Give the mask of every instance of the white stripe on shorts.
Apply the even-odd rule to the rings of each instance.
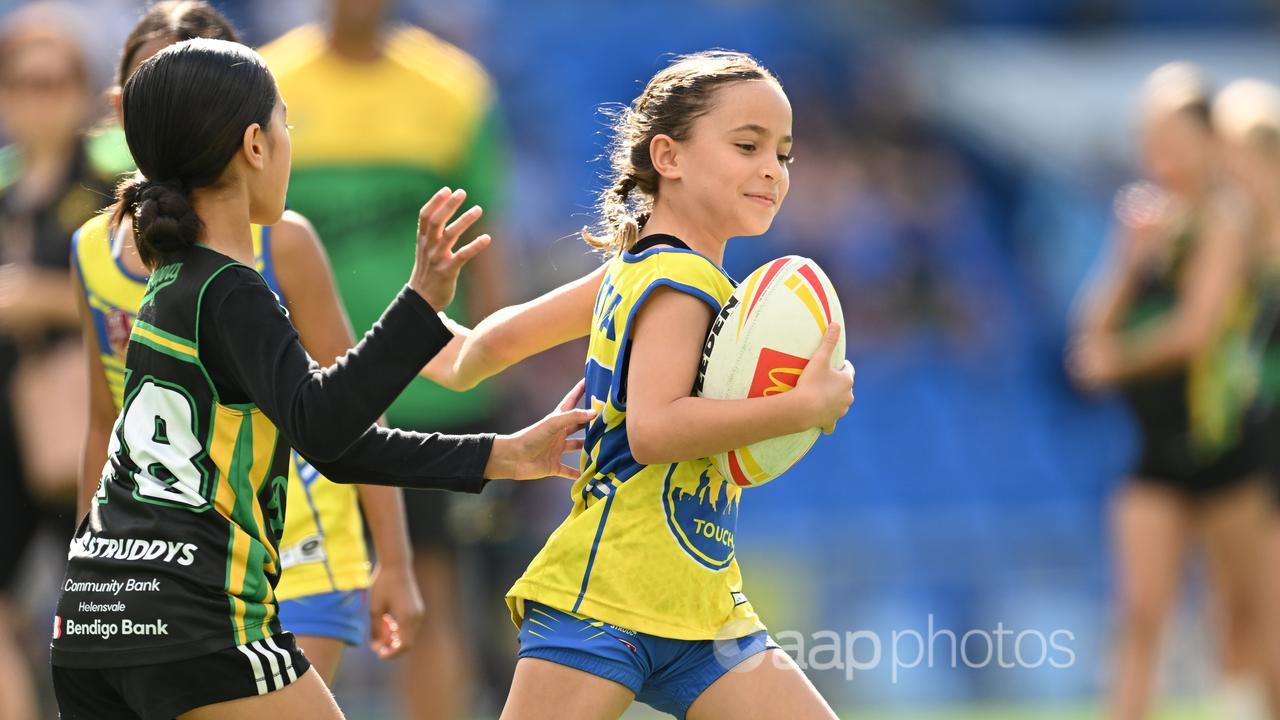
[[[248,657],[254,673],[258,694],[261,695],[266,694],[269,690],[265,680],[263,668],[260,660],[256,654],[245,645],[240,645],[236,648]]]
[[[293,666],[291,654],[285,651],[277,645],[272,637],[269,636],[265,638],[266,644],[273,650],[281,655],[283,659],[283,666],[290,682],[297,681],[297,676]]]
[[[270,666],[271,678],[273,682],[275,691],[281,688],[285,685],[281,674],[277,656],[266,647],[261,639],[250,644],[251,647],[267,659]]]

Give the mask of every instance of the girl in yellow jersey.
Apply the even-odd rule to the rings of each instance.
[[[572,510],[507,596],[513,619],[520,628],[520,658],[503,718],[616,719],[636,699],[680,718],[835,718],[834,714],[792,660],[773,645],[745,593],[734,551],[734,533],[741,490],[718,473],[708,457],[749,443],[814,427],[830,430],[852,402],[852,367],[833,372],[828,361],[839,331],[834,325],[792,392],[766,398],[726,401],[691,396],[708,327],[735,287],[720,266],[728,238],[764,234],[788,191],[792,111],[777,79],[751,57],[735,52],[704,52],[681,58],[652,78],[641,96],[617,118],[612,159],[615,181],[601,199],[606,231],[598,238],[584,232],[589,243],[611,255],[599,271],[527,304],[505,310],[482,322],[456,350],[452,367],[428,367],[425,373],[452,387],[466,387],[526,356],[576,337],[590,336],[585,372],[587,396],[600,415],[587,426],[580,476],[571,489]],[[766,662],[742,662],[764,651]]]
[[[331,684],[346,645],[359,645],[369,637],[376,653],[383,658],[399,655],[415,635],[423,604],[413,576],[399,488],[343,485],[330,482],[294,452],[290,460],[289,497],[280,552],[284,570],[277,591],[282,619],[327,684]],[[80,516],[87,512],[107,455],[108,438],[120,408],[125,377],[125,348],[146,287],[147,272],[134,246],[131,223],[122,223],[114,235],[104,214],[86,223],[74,236],[72,264],[82,292],[81,313],[91,366],[91,427],[83,465]],[[272,227],[253,226],[254,265],[288,309],[309,354],[320,363],[330,364],[354,345],[351,328],[339,303],[324,250],[306,218],[287,211],[281,221]],[[150,6],[126,40],[117,79],[120,87],[139,65],[168,45],[196,36],[237,41],[236,30],[220,12],[201,0],[171,0]],[[372,578],[359,506],[368,514],[379,565]]]

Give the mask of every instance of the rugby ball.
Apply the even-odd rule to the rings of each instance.
[[[832,321],[841,323],[842,331],[830,362],[836,370],[844,364],[845,342],[841,305],[829,279],[813,260],[797,256],[784,256],[757,269],[741,283],[716,317],[705,342],[695,392],[704,398],[727,399],[767,397],[792,390]],[[714,456],[712,460],[722,475],[742,487],[760,486],[781,475],[806,454],[822,431],[816,428],[793,434],[772,438]]]

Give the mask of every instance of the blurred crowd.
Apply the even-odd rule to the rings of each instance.
[[[597,262],[575,234],[593,221],[591,203],[603,172],[601,106],[627,100],[668,54],[720,45],[751,52],[778,72],[795,108],[796,157],[789,200],[768,236],[731,241],[725,265],[734,278],[781,254],[806,254],[825,268],[843,299],[858,401],[849,416],[784,480],[749,494],[738,534],[756,604],[775,631],[870,630],[886,637],[895,629],[1008,627],[1072,632],[1077,663],[1068,668],[934,667],[889,682],[888,671],[810,673],[835,707],[917,702],[1091,701],[1107,684],[1114,588],[1106,502],[1142,455],[1141,433],[1126,405],[1114,394],[1081,391],[1062,361],[1073,331],[1071,301],[1110,244],[1114,192],[1140,175],[1136,80],[1122,88],[1128,124],[1108,128],[1128,157],[1095,146],[1043,149],[1044,154],[1076,155],[1078,164],[1042,163],[936,111],[911,53],[939,36],[979,31],[1078,37],[1192,31],[1217,37],[1269,26],[1270,48],[1253,60],[1280,80],[1276,8],[1267,2],[965,0],[953,2],[818,2],[796,9],[779,2],[529,3],[495,0],[470,3],[229,0],[217,3],[256,46],[301,23],[337,23],[343,12],[417,24],[476,57],[494,86],[494,211],[484,222],[495,238],[492,269],[476,282],[470,321],[588,271]],[[0,329],[0,584],[0,679],[35,674],[33,696],[0,683],[0,720],[42,717],[48,616],[71,527],[85,391],[74,292],[68,274],[71,233],[111,201],[112,186],[130,162],[110,136],[111,108],[105,98],[121,42],[143,7],[132,0],[0,6]],[[460,623],[466,668],[450,676],[459,698],[450,712],[491,713],[507,690],[515,642],[500,596],[563,514],[565,484],[547,483],[515,493],[453,502],[435,515],[448,530],[448,561],[422,570],[428,602],[452,609],[443,621]],[[581,374],[582,347],[569,347],[535,358],[491,385],[481,417],[511,428],[542,413]],[[335,691],[390,717],[389,674],[367,656],[345,666]],[[1203,661],[1174,661],[1165,669],[1189,692],[1212,692],[1216,654]],[[1196,642],[1211,603],[1198,589],[1183,599],[1186,614],[1172,642]],[[455,717],[406,700],[405,717]],[[1154,50],[1137,61],[1144,73],[1173,58]],[[409,659],[397,668],[407,689],[423,670]],[[466,428],[458,419],[423,416],[422,425]],[[424,201],[434,187],[413,188]]]

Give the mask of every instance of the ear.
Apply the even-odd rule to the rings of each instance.
[[[267,141],[266,134],[258,123],[253,123],[246,128],[243,135],[241,151],[249,165],[256,169],[263,169],[266,164]]]
[[[122,92],[122,88],[118,85],[116,85],[106,91],[107,99],[118,125],[123,128]]]
[[[666,134],[659,134],[654,137],[650,144],[650,159],[652,164],[661,177],[670,180],[677,180],[681,178],[680,159],[680,143]]]

